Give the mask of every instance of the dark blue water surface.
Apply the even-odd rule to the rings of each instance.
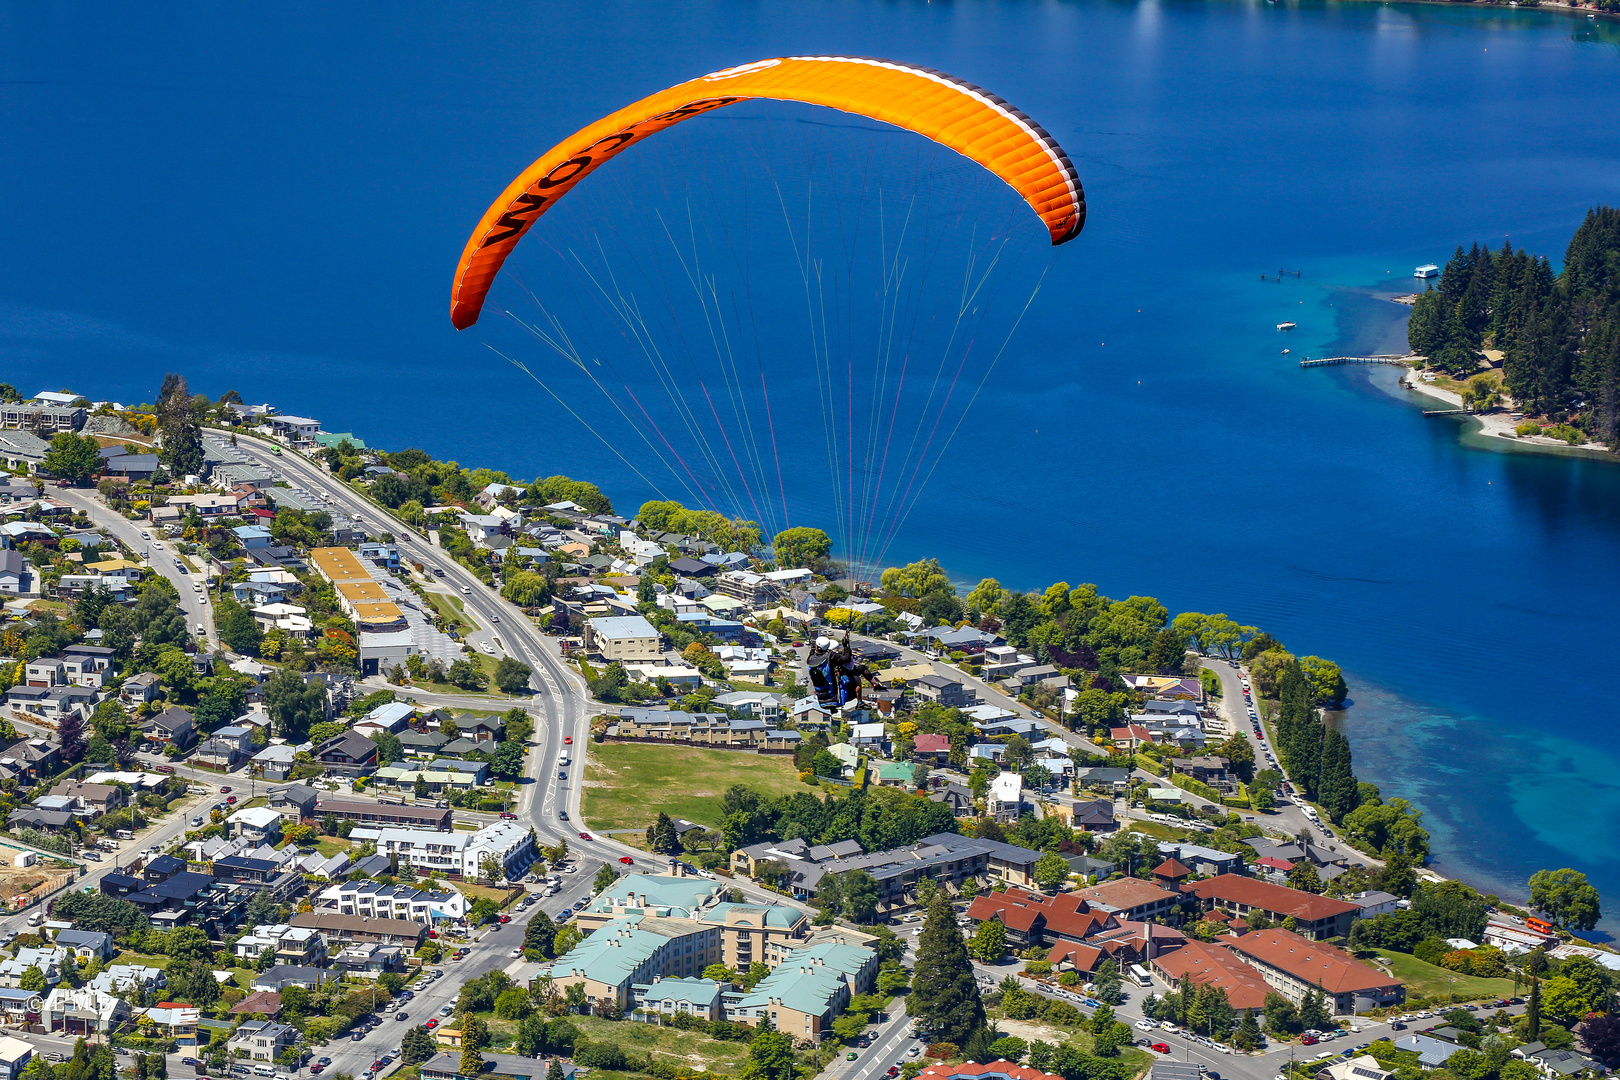
[[[1344,719],[1362,775],[1423,808],[1445,870],[1509,895],[1538,867],[1575,865],[1620,898],[1620,740],[1612,714],[1620,663],[1610,636],[1619,589],[1620,469],[1604,461],[1507,452],[1420,413],[1384,369],[1298,370],[1299,356],[1399,347],[1410,269],[1477,238],[1559,255],[1587,206],[1620,198],[1620,128],[1594,119],[1593,104],[1620,98],[1620,56],[1602,26],[1552,13],[1380,4],[1075,0],[1068,3],[558,3],[366,7],[167,5],[164,10],[0,3],[0,377],[21,387],[149,400],[168,369],[213,395],[230,388],[388,447],[407,445],[522,475],[563,473],[595,479],[630,510],[651,490],[522,374],[447,323],[450,272],[476,218],[513,175],[561,136],[640,95],[703,72],[772,55],[825,52],[894,57],[962,75],[1019,104],[1067,147],[1085,181],[1092,215],[1084,236],[1058,253],[1040,298],[922,500],[889,547],[889,562],[935,554],[959,580],[991,575],[1014,587],[1093,581],[1111,595],[1156,594],[1174,610],[1222,611],[1346,666],[1356,702]],[[785,469],[796,502],[815,506],[827,472],[796,446]],[[787,426],[808,423],[814,402],[775,402]],[[1259,279],[1281,267],[1302,272],[1280,284]]]

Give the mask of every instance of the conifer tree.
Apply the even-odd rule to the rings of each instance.
[[[1319,788],[1319,800],[1333,822],[1341,822],[1345,816],[1356,808],[1359,802],[1359,790],[1352,769],[1352,752],[1347,739],[1339,730],[1327,729],[1323,734]]]
[[[907,1013],[916,1017],[932,1032],[934,1040],[965,1045],[972,1034],[984,1026],[985,1014],[964,939],[956,923],[954,912],[942,892],[931,905],[919,940],[911,994],[907,1004]]]

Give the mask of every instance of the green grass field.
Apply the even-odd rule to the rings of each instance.
[[[1455,1000],[1461,1001],[1488,997],[1492,998],[1511,997],[1515,992],[1512,980],[1462,975],[1424,962],[1409,954],[1379,949],[1374,952],[1388,961],[1395,975],[1405,983],[1409,994],[1429,997],[1444,996],[1448,990],[1448,983]]]
[[[728,787],[739,783],[771,796],[800,789],[791,757],[705,749],[677,745],[604,743],[590,746],[582,813],[593,829],[645,828],[659,811],[714,827],[719,827],[719,798]]]

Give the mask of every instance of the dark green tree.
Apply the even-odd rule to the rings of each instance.
[[[985,1014],[965,942],[956,922],[954,910],[941,892],[930,906],[918,944],[912,994],[907,1003],[907,1013],[919,1019],[935,1040],[964,1045],[972,1035],[984,1026]]]
[[[400,1043],[402,1065],[418,1065],[428,1060],[437,1053],[437,1044],[431,1033],[422,1025],[413,1025],[403,1035]]]
[[[523,942],[524,949],[538,949],[547,959],[553,956],[553,944],[558,929],[552,919],[544,911],[536,911],[526,925]]]
[[[1359,805],[1359,790],[1352,769],[1352,752],[1347,738],[1337,729],[1327,727],[1323,733],[1318,800],[1334,822],[1339,823]]]
[[[62,431],[52,437],[40,467],[50,475],[76,486],[85,483],[100,467],[99,443],[92,437],[79,435],[70,431]]]
[[[204,461],[200,427],[185,379],[178,374],[169,373],[165,377],[156,402],[160,442],[159,459],[170,475],[178,477],[200,473]]]
[[[1529,878],[1531,906],[1546,915],[1560,926],[1589,931],[1594,929],[1601,916],[1600,897],[1596,888],[1590,884],[1585,874],[1568,868],[1557,870],[1539,870]]]
[[[649,847],[652,851],[663,854],[680,854],[681,845],[672,820],[666,813],[660,812],[654,822],[647,830],[646,839]]]

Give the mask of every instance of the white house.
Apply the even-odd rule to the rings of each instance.
[[[987,810],[990,815],[999,820],[1017,820],[1024,804],[1022,777],[1018,773],[1002,772],[992,779],[987,796]]]

